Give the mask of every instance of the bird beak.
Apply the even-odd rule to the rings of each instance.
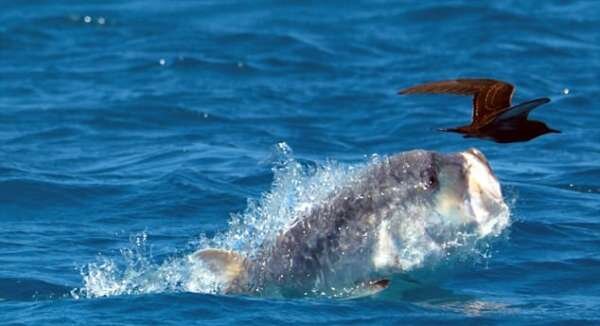
[[[561,133],[561,131],[560,130],[552,129],[550,127],[549,132],[552,133]]]

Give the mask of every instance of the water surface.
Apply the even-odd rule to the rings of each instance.
[[[385,324],[406,322],[541,323],[567,321],[598,322],[600,307],[600,115],[595,104],[600,76],[600,5],[594,1],[571,1],[480,3],[466,1],[399,3],[391,1],[302,3],[214,1],[89,1],[84,3],[20,1],[3,3],[0,21],[0,323],[49,324],[82,323],[90,324],[211,323]],[[293,152],[290,157],[304,168],[363,165],[373,154],[386,155],[417,148],[449,152],[476,147],[486,154],[502,184],[511,212],[512,225],[501,237],[452,266],[425,266],[428,281],[420,288],[404,291],[391,290],[375,298],[340,300],[316,297],[295,299],[234,297],[193,293],[185,286],[186,270],[178,263],[208,238],[228,231],[230,215],[251,211],[263,194],[296,189],[293,176],[278,184],[273,170],[281,156],[280,143],[285,143]],[[396,90],[421,82],[458,77],[492,77],[517,84],[516,102],[549,95],[552,101],[531,114],[563,132],[524,143],[499,144],[437,132],[435,128],[457,126],[469,120],[471,99],[447,96],[396,96]]]

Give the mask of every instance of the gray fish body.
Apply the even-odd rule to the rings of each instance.
[[[285,288],[303,288],[307,286],[328,287],[332,285],[355,282],[364,279],[376,277],[373,265],[369,258],[373,255],[377,235],[376,230],[383,220],[392,219],[395,213],[405,205],[418,206],[430,206],[432,197],[428,192],[435,191],[435,187],[430,187],[435,180],[435,152],[414,151],[407,153],[393,156],[369,167],[352,182],[299,217],[293,226],[279,236],[274,244],[260,257],[265,263],[256,265],[260,270],[255,274],[263,278],[260,283],[275,284]],[[420,184],[426,187],[413,187]]]
[[[402,249],[411,239],[405,225],[423,224],[434,215],[436,221],[443,220],[445,215],[453,219],[462,214],[472,214],[472,207],[465,207],[464,202],[470,201],[470,191],[481,184],[473,180],[472,167],[468,164],[479,164],[480,173],[496,184],[490,189],[476,189],[480,194],[488,191],[484,204],[501,211],[503,203],[496,180],[482,155],[476,151],[452,154],[447,154],[418,150],[395,155],[368,166],[345,185],[332,193],[325,199],[300,213],[294,221],[273,240],[266,244],[256,257],[245,259],[239,275],[231,279],[227,292],[263,292],[273,288],[283,292],[304,292],[314,289],[328,289],[354,285],[360,282],[379,279],[393,273],[403,272]],[[424,234],[435,243],[444,241],[439,222],[434,222],[429,230],[425,225]],[[478,222],[466,217],[456,225],[467,227],[477,227]]]

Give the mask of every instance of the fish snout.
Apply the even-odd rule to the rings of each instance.
[[[509,210],[503,199],[500,185],[498,180],[494,174],[489,163],[483,154],[476,149],[472,148],[460,154],[464,157],[463,167],[465,172],[467,187],[467,192],[471,210],[473,217],[479,226],[481,233],[486,234],[493,233],[496,228],[497,217],[506,215]]]
[[[478,150],[474,148],[471,148],[461,154],[464,159],[464,169],[466,173],[469,194],[473,197],[473,195],[490,197],[490,199],[498,200],[502,200],[502,195],[500,185],[486,157]]]
[[[484,164],[488,165],[489,167],[489,164],[486,157],[485,158],[484,154],[475,148],[469,148],[468,150],[464,152],[464,154],[468,154],[474,156]]]

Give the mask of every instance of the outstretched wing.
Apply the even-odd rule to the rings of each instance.
[[[550,102],[550,98],[541,98],[529,101],[514,106],[499,112],[495,119],[501,121],[509,120],[514,119],[526,119],[531,111],[536,108],[546,103]]]
[[[415,86],[399,91],[399,94],[408,94],[425,93],[444,94],[473,95],[473,122],[476,123],[484,121],[498,112],[511,106],[511,99],[514,92],[514,86],[508,83],[491,79],[456,79],[429,83]]]

